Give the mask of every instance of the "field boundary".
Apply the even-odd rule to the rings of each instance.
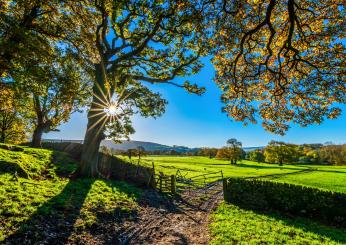
[[[312,172],[317,170],[317,168],[313,168],[309,167],[308,168],[292,172],[286,173],[273,174],[265,175],[256,176],[244,177],[240,178],[243,179],[250,179],[267,178],[277,178],[283,176],[289,175],[302,174]]]

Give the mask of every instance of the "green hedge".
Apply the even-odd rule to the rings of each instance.
[[[225,201],[233,203],[246,208],[265,211],[268,210],[277,210],[289,214],[297,215],[321,221],[327,224],[337,225],[339,226],[346,227],[346,194],[327,191],[309,187],[258,179],[249,179],[232,178],[224,180],[224,197]]]

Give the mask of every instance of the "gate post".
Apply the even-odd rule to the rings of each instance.
[[[176,194],[176,176],[175,175],[171,175],[171,192],[172,194]]]
[[[159,188],[160,192],[162,192],[162,188],[163,174],[164,173],[160,172],[159,177]]]

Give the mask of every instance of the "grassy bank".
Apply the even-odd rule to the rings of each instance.
[[[35,149],[23,147],[21,151],[13,151],[0,149],[0,243],[4,241],[19,244],[44,241],[49,243],[55,241],[90,242],[103,235],[102,241],[116,239],[117,224],[123,219],[133,216],[137,209],[136,199],[140,196],[140,190],[124,182],[87,179],[69,180],[68,175],[76,168],[76,163],[64,153],[41,149]],[[112,229],[113,233],[106,234],[108,229]]]

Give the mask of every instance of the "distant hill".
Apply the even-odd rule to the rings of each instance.
[[[144,148],[144,149],[148,151],[159,150],[169,150],[170,148],[170,146],[160,144],[151,142],[137,141],[124,141],[121,143],[116,143],[111,140],[103,140],[101,144],[101,146],[105,146],[114,149],[119,150],[123,150],[134,149],[140,146]]]
[[[101,144],[101,146],[105,146],[114,149],[118,150],[122,150],[135,149],[140,146],[144,148],[147,151],[153,151],[157,150],[164,151],[168,151],[173,150],[179,152],[185,152],[196,151],[200,148],[191,148],[184,146],[175,146],[177,145],[169,146],[151,142],[139,141],[122,141],[122,143],[116,143],[111,140],[103,140]]]
[[[157,150],[166,151],[173,150],[179,152],[192,152],[197,151],[201,148],[191,148],[184,146],[179,146],[175,145],[171,146],[159,144],[158,143],[139,141],[123,141],[123,142],[119,144],[115,143],[111,140],[105,140],[100,144],[103,146],[118,150],[123,150],[134,149],[140,146],[144,148],[147,151],[152,151]],[[264,147],[260,146],[262,147],[245,147],[243,148],[245,152],[247,152],[259,149],[263,149]]]
[[[246,152],[248,152],[256,150],[261,150],[265,148],[264,146],[260,146],[258,147],[243,147],[243,150]]]
[[[140,146],[144,148],[147,151],[153,151],[157,150],[164,151],[168,151],[173,150],[181,153],[188,152],[194,152],[199,150],[201,148],[195,147],[197,148],[191,148],[184,146],[179,146],[175,145],[171,146],[150,142],[140,141],[131,140],[133,141],[122,141],[122,143],[116,143],[111,140],[103,140],[101,144],[101,146],[106,146],[106,147],[118,150],[122,150],[135,149]],[[55,142],[66,142],[83,143],[83,141],[81,140],[63,140],[49,139],[45,139],[42,141]],[[247,152],[252,151],[258,149],[263,149],[264,147],[262,146],[260,147],[243,147],[244,151]]]

